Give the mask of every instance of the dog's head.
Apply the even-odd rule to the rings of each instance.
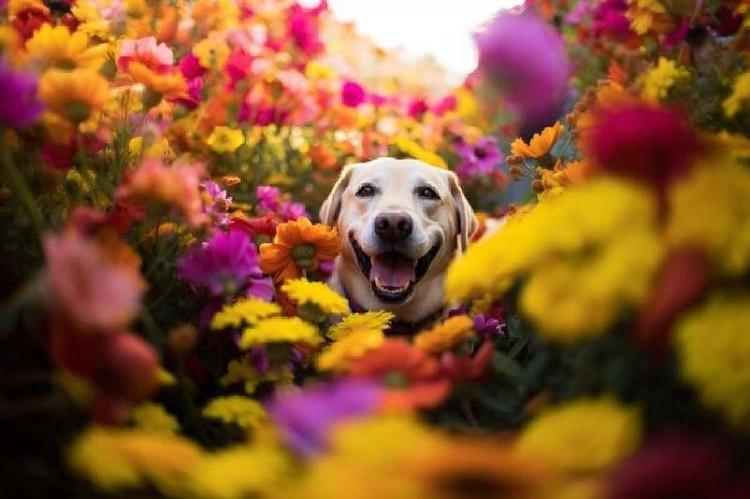
[[[320,211],[321,220],[330,225],[336,225],[343,239],[342,262],[338,277],[357,302],[368,309],[381,308],[398,311],[408,303],[421,301],[418,297],[429,295],[442,301],[442,276],[446,267],[458,249],[463,250],[476,227],[476,219],[459,185],[456,175],[449,171],[433,167],[416,160],[382,158],[366,163],[351,165],[345,168]]]

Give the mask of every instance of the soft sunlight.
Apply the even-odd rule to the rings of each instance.
[[[388,48],[403,47],[409,57],[432,56],[442,65],[457,76],[466,75],[476,67],[477,55],[472,36],[476,28],[499,10],[521,4],[520,0],[472,0],[461,2],[445,0],[329,0],[329,6],[337,18],[355,23],[359,31],[372,37],[377,44]]]

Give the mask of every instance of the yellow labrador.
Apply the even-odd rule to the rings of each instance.
[[[325,224],[336,225],[344,241],[341,255],[337,260],[330,284],[343,293],[358,307],[366,310],[385,309],[393,312],[401,322],[417,323],[438,313],[444,306],[443,282],[445,270],[457,251],[463,251],[477,226],[476,217],[461,189],[456,175],[450,171],[433,167],[423,162],[410,159],[380,158],[369,162],[351,165],[345,168],[320,210],[320,218]]]

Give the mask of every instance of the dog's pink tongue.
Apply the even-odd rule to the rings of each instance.
[[[375,281],[378,285],[393,288],[398,288],[405,287],[411,281],[415,281],[415,266],[412,260],[396,255],[383,255],[372,257],[371,263],[370,279]]]

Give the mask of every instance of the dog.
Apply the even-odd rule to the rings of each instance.
[[[457,176],[451,171],[431,166],[418,160],[384,157],[367,162],[350,165],[344,168],[320,210],[320,218],[323,223],[336,226],[343,241],[341,254],[337,259],[329,284],[347,297],[355,310],[389,310],[403,323],[418,324],[440,315],[444,307],[443,281],[447,267],[456,254],[464,251],[477,226],[477,219],[460,186]]]

